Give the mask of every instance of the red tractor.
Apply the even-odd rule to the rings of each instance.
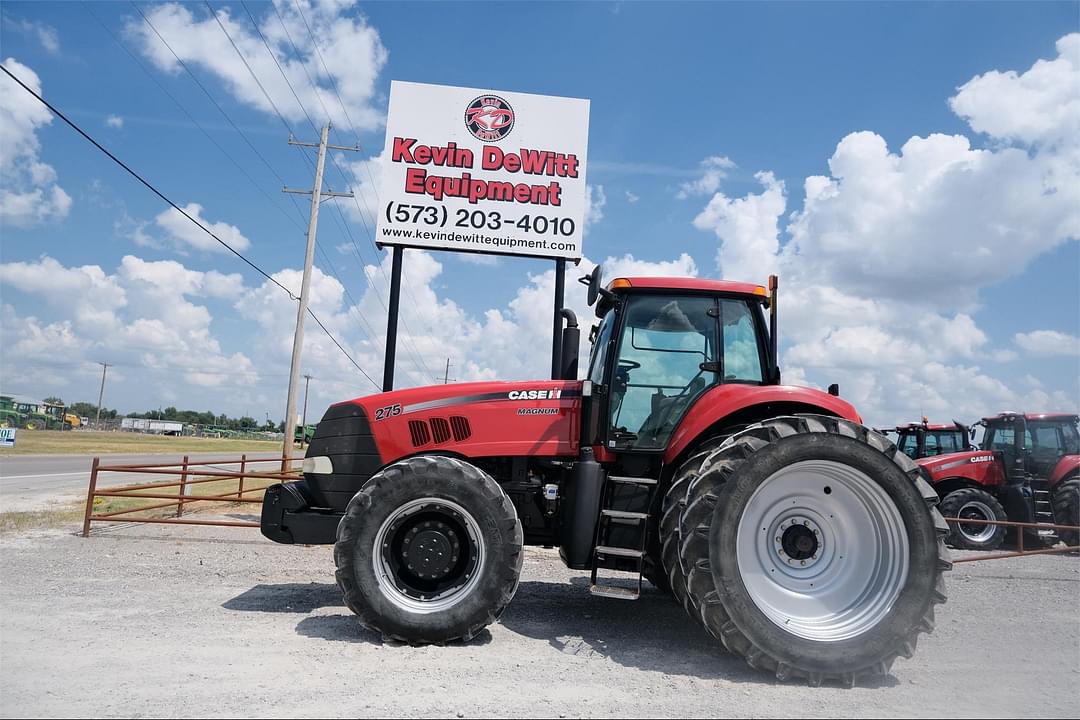
[[[919,633],[932,630],[935,605],[945,601],[943,572],[950,568],[936,496],[913,462],[884,437],[863,426],[853,406],[833,394],[780,384],[776,342],[776,287],[698,279],[622,277],[603,288],[599,267],[584,279],[598,318],[585,380],[577,380],[578,327],[572,312],[564,311],[562,379],[441,385],[395,391],[334,404],[319,423],[304,460],[304,480],[269,487],[262,506],[262,534],[279,543],[334,544],[337,581],[361,624],[385,637],[413,644],[470,639],[499,617],[517,590],[524,545],[557,546],[567,567],[590,572],[592,594],[635,600],[643,577],[670,593],[727,648],[775,677],[853,683],[861,675],[887,673],[897,655],[911,657]]]
[[[900,450],[914,460],[925,457],[970,450],[972,449],[969,437],[970,430],[955,419],[952,425],[929,423],[927,418],[923,417],[922,422],[896,426],[894,429],[883,431],[887,434],[897,433],[896,444]]]
[[[980,449],[923,458],[916,461],[942,500],[938,508],[945,517],[962,519],[1053,523],[1063,525],[1080,525],[1080,438],[1077,414],[1031,414],[1003,413],[980,421],[985,430]],[[948,542],[956,548],[990,550],[999,546],[1006,538],[1006,526],[974,523],[950,523]],[[1076,531],[1060,529],[1056,534],[1067,546],[1077,545],[1080,540]]]

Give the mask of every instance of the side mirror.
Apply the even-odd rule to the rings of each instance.
[[[602,266],[598,264],[588,276],[588,285],[587,302],[589,306],[593,306],[599,297],[600,293],[602,277]]]

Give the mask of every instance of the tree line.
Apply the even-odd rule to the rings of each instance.
[[[155,409],[142,412],[132,412],[122,415],[114,409],[102,407],[101,418],[112,420],[124,417],[175,421],[187,424],[208,425],[234,430],[259,430],[284,432],[284,422],[258,421],[248,415],[233,419],[225,414],[217,414],[211,411],[180,410],[172,406],[161,409]],[[94,403],[76,402],[67,406],[67,411],[83,417],[94,418],[97,414],[97,407]],[[58,397],[48,397],[45,402],[63,405],[62,399]]]

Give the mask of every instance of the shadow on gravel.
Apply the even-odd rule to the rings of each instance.
[[[344,608],[341,592],[336,584],[318,583],[282,583],[257,585],[222,604],[223,609],[244,612],[289,613],[308,614],[325,607]],[[353,614],[347,612],[342,614],[328,615],[311,615],[302,619],[297,625],[296,632],[302,636],[329,640],[359,642],[396,646],[405,644],[388,639],[384,641],[378,634],[365,630]],[[490,632],[485,629],[467,643],[453,643],[457,645],[479,646],[491,642]]]
[[[306,614],[323,607],[344,607],[341,592],[336,584],[318,583],[303,583],[260,584],[225,602],[222,607],[228,610],[255,612],[301,613]]]
[[[627,667],[668,674],[762,685],[800,685],[798,680],[782,683],[768,674],[749,667],[743,659],[726,653],[720,644],[686,616],[685,611],[663,593],[646,585],[639,600],[633,602],[597,597],[588,592],[588,578],[576,577],[568,583],[522,581],[514,598],[498,622],[511,632],[548,642],[553,651],[583,658],[606,659]],[[296,626],[297,634],[324,640],[403,646],[364,629],[345,608],[337,585],[325,583],[287,583],[257,585],[222,604],[223,609],[245,612],[290,613],[306,615]],[[858,686],[870,689],[898,686],[899,681],[891,675],[877,679],[861,678]],[[485,629],[469,642],[452,645],[481,646],[493,642],[492,634]],[[341,614],[310,614],[322,608],[343,608]]]
[[[770,675],[749,667],[743,659],[730,654],[667,595],[647,585],[636,602],[594,596],[588,593],[588,578],[578,577],[568,584],[531,581],[522,582],[512,602],[499,621],[507,629],[525,636],[549,641],[550,646],[561,653],[584,657],[605,658],[624,666],[667,674],[763,685],[800,685],[803,681],[795,680],[782,683]],[[858,687],[871,689],[898,686],[900,681],[891,675],[883,678],[859,680]]]

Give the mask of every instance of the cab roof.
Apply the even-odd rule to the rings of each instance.
[[[731,281],[681,277],[648,277],[633,276],[616,278],[609,283],[607,289],[614,292],[627,288],[642,289],[685,290],[703,292],[747,295],[765,299],[768,293],[764,286],[751,283]]]
[[[923,429],[932,431],[951,430],[959,430],[955,424],[935,424],[915,422],[905,424],[896,426],[896,430],[899,431],[919,429]]]
[[[1080,421],[1080,417],[1075,413],[1023,413],[1005,412],[994,416],[984,417],[982,422],[990,422],[1004,420],[1016,416],[1021,415],[1029,422],[1037,421],[1052,422],[1076,422]]]

